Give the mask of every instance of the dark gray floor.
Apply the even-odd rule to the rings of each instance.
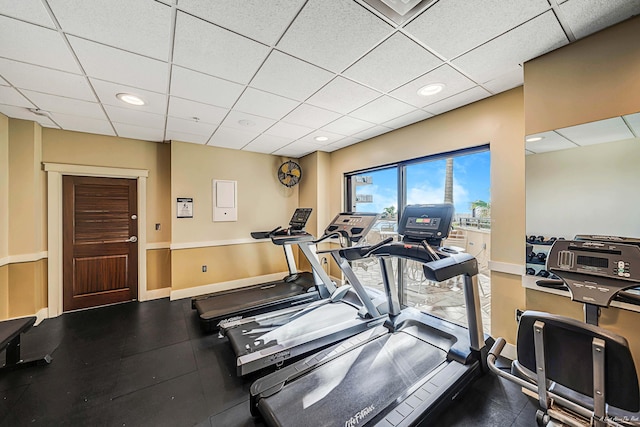
[[[226,427],[263,425],[260,421],[251,418],[248,408],[248,391],[253,378],[240,379],[235,376],[234,356],[227,341],[214,335],[203,335],[188,299],[170,302],[165,299],[142,303],[131,303],[66,314],[54,319],[48,319],[28,332],[22,339],[22,354],[25,358],[50,353],[53,358],[51,365],[25,368],[0,374],[0,426],[205,426]],[[535,426],[535,408],[513,384],[488,374],[478,380],[447,410],[436,425],[441,426]]]

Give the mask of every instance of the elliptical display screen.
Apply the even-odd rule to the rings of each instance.
[[[410,240],[427,240],[440,241],[448,236],[453,218],[454,208],[452,204],[426,204],[424,205],[410,205],[406,207],[400,220],[398,230],[401,235]]]

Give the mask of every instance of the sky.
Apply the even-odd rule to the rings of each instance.
[[[490,151],[482,152],[454,157],[454,204],[456,214],[471,214],[470,203],[477,200],[490,201]],[[446,160],[442,159],[408,165],[406,170],[407,182],[407,204],[442,203],[444,199],[444,188]],[[385,207],[395,206],[397,211],[397,172],[396,167],[384,170],[362,173],[361,176],[371,176],[374,183],[367,185],[359,185],[356,189],[356,194],[369,194],[373,196],[373,203],[358,203],[356,211],[381,213]]]

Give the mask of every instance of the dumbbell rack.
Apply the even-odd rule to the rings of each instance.
[[[532,268],[535,272],[534,277],[545,278],[537,275],[541,270],[545,270],[546,264],[546,257],[554,241],[539,239],[539,238],[534,241],[528,238],[525,243],[533,246],[533,253],[537,255],[531,258],[527,255],[526,264],[526,268]],[[539,257],[538,254],[544,254],[543,257]]]

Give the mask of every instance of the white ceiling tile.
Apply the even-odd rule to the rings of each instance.
[[[381,126],[375,126],[364,131],[354,134],[353,137],[364,140],[372,138],[389,132],[393,130],[393,129],[387,127]]]
[[[342,71],[357,58],[364,54],[382,40],[393,31],[392,27],[360,5],[350,0],[335,0],[331,2],[324,0],[310,0],[301,11],[278,44],[278,48],[297,57],[336,72]]]
[[[380,93],[357,83],[341,77],[337,77],[307,100],[307,103],[313,105],[341,113],[346,114],[380,96]]]
[[[314,144],[302,141],[296,141],[274,152],[273,154],[282,156],[286,156],[295,158],[299,158],[303,156],[320,150],[321,146]]]
[[[0,53],[0,57],[21,61],[66,71],[78,73],[79,69],[76,62],[63,39],[57,31],[26,23],[6,17],[0,16]]]
[[[275,136],[262,134],[241,149],[254,152],[266,153],[268,154],[286,146],[293,141],[287,138],[283,138]]]
[[[436,3],[407,25],[405,29],[408,33],[446,58],[453,58],[471,49],[476,47],[549,9],[549,3],[545,0],[487,0],[479,1],[457,0],[447,0]]]
[[[9,83],[1,77],[0,78],[0,85],[7,86],[9,85]]]
[[[206,136],[207,138],[217,129],[217,124],[205,123],[201,121],[190,120],[173,117],[167,117],[167,132],[187,133]]]
[[[51,115],[54,121],[58,123],[63,129],[96,134],[115,136],[113,129],[108,121],[85,117],[81,117],[79,116],[53,112]]]
[[[301,101],[306,99],[333,78],[334,74],[303,61],[297,59],[276,50],[273,50],[250,84],[253,87]]]
[[[463,75],[450,66],[446,64],[434,70],[433,70],[393,91],[391,95],[401,100],[417,107],[423,107],[468,89],[476,85],[474,82]],[[445,84],[444,90],[432,96],[425,97],[418,95],[417,91],[425,85],[440,83]]]
[[[14,0],[0,0],[0,13],[15,18],[51,28],[56,28],[48,13],[44,7],[41,0],[22,0],[18,1]]]
[[[347,137],[343,134],[332,133],[324,129],[319,129],[299,139],[298,141],[318,146],[328,145],[334,142],[336,142]],[[325,141],[318,141],[314,138],[319,137],[325,137],[329,139]]]
[[[598,144],[617,141],[634,138],[634,136],[620,116],[614,118],[588,123],[570,127],[559,129],[556,132],[571,141],[580,146]]]
[[[280,119],[290,112],[299,105],[299,102],[286,98],[252,88],[247,88],[234,107],[234,110],[240,111],[264,117],[275,119]]]
[[[225,108],[230,108],[237,100],[244,89],[244,86],[214,77],[180,67],[172,66],[171,90],[171,94],[179,97]]]
[[[385,96],[375,100],[349,114],[351,116],[377,124],[385,122],[404,115],[416,109],[415,107],[387,96]]]
[[[530,142],[525,142],[525,146],[528,151],[535,154],[572,148],[576,148],[576,145],[556,132],[551,131],[549,132],[544,132],[527,136],[527,138],[539,137],[543,138],[542,140]]]
[[[231,111],[227,116],[223,122],[222,125],[226,127],[233,128],[246,132],[255,133],[261,133],[274,124],[275,120],[270,119],[249,114],[237,111]]]
[[[82,64],[87,76],[158,92],[166,92],[168,85],[168,63],[134,54],[75,37],[69,36],[69,41]]]
[[[510,70],[503,70],[505,73],[489,81],[482,84],[484,88],[495,94],[520,86],[524,84],[524,79],[523,66],[517,65]]]
[[[133,111],[142,111],[151,113],[164,115],[166,113],[167,99],[166,95],[150,91],[140,89],[120,84],[94,79],[90,79],[91,84],[95,90],[101,102],[106,105],[111,105],[122,108],[130,109]],[[127,104],[119,100],[116,95],[120,93],[129,93],[137,95],[145,101],[145,105],[137,106]]]
[[[491,96],[489,92],[478,86],[477,86],[468,90],[455,95],[425,107],[425,110],[435,115],[440,114],[485,98]]]
[[[162,114],[157,114],[139,110],[135,110],[132,108],[126,108],[108,105],[105,105],[104,107],[111,121],[121,124],[134,125],[138,127],[157,129],[163,134],[165,125],[165,116]],[[115,130],[119,130],[117,126]]]
[[[420,121],[424,120],[428,118],[433,117],[433,114],[426,112],[422,110],[416,110],[409,113],[386,122],[382,123],[383,126],[388,127],[394,129],[398,129]]]
[[[122,123],[112,122],[117,132],[120,137],[136,139],[156,142],[160,142],[164,140],[164,131],[163,127],[159,128],[151,128]]]
[[[441,60],[401,33],[396,33],[381,44],[345,71],[343,75],[385,92],[392,90],[436,67],[442,64]]]
[[[640,113],[634,113],[636,114],[632,114],[624,116],[622,117],[635,134],[636,136],[640,137]]]
[[[267,134],[284,138],[297,139],[306,135],[314,131],[314,129],[308,127],[291,124],[280,121],[278,122],[264,132]]]
[[[362,140],[357,138],[351,137],[346,137],[332,144],[323,147],[323,149],[333,151],[352,145],[353,145],[363,141]]]
[[[302,104],[282,119],[285,122],[313,128],[319,128],[340,117],[341,115],[332,111],[327,110],[306,104]]]
[[[219,77],[245,84],[251,79],[269,53],[269,47],[191,16],[179,12],[177,19],[173,60],[176,64]]]
[[[567,44],[568,40],[553,12],[548,12],[465,54],[453,61],[454,65],[478,82],[486,82],[503,74],[505,69],[511,69],[517,65]]]
[[[575,36],[579,39],[608,27],[640,13],[640,2],[636,0],[628,1],[598,0],[572,0],[563,2],[560,6],[560,10],[564,20],[569,26]]]
[[[0,101],[0,113],[8,117],[37,122],[42,126],[53,127],[57,127],[50,119],[44,116],[40,116],[33,113],[23,107],[19,107],[10,105],[3,105]]]
[[[9,105],[19,107],[30,108],[34,108],[34,105],[14,88],[7,86],[0,86],[0,104]]]
[[[304,4],[304,0],[271,0],[267,2],[263,0],[244,0],[240,2],[213,2],[209,0],[180,0],[179,8],[192,14],[230,30],[241,34],[258,41],[271,45],[275,43],[285,30],[300,8]]]
[[[2,59],[0,57],[0,74],[6,78],[14,86],[21,89],[25,89],[62,96],[90,101],[96,101],[95,96],[86,80],[83,76],[60,71],[19,62]]]
[[[25,90],[23,93],[27,97],[40,109],[44,111],[62,113],[77,116],[94,118],[100,120],[108,120],[99,103],[80,100]]]
[[[169,51],[171,39],[171,8],[158,2],[145,0],[110,0],[106,2],[102,0],[48,0],[50,7],[65,33],[74,35],[165,61],[169,60]]]
[[[370,128],[374,126],[374,124],[366,121],[347,116],[344,116],[336,120],[323,127],[322,130],[326,130],[330,132],[334,132],[343,135],[351,135],[362,131]]]
[[[254,132],[222,126],[220,126],[216,131],[209,141],[207,145],[228,148],[240,149],[257,137],[259,136],[259,132]]]
[[[192,119],[196,117],[201,121],[207,123],[218,124],[222,122],[229,110],[224,108],[209,105],[193,101],[186,100],[172,96],[169,101],[168,115],[171,116],[186,119]]]
[[[165,140],[174,141],[178,141],[199,144],[203,145],[207,143],[209,136],[182,132],[167,130],[165,134]]]

